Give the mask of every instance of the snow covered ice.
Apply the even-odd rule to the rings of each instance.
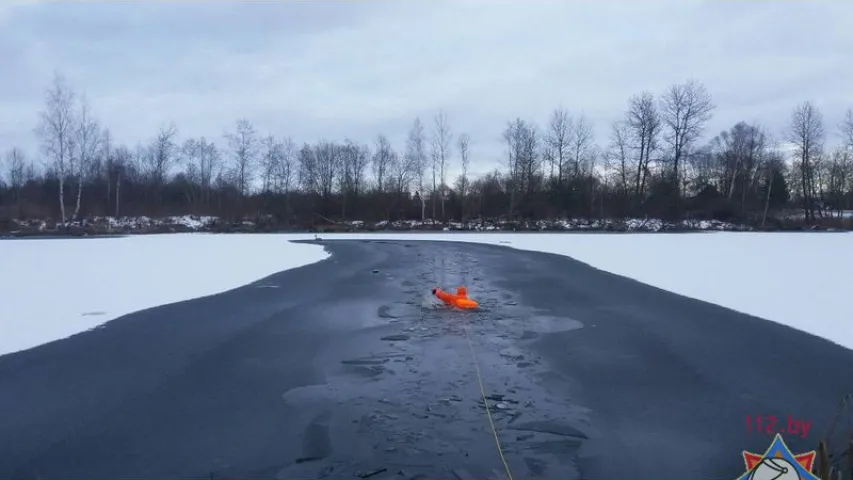
[[[5,240],[0,243],[0,291],[4,300],[0,316],[0,354],[22,350],[88,330],[127,313],[161,305],[223,292],[255,281],[274,273],[316,262],[328,257],[322,246],[292,243],[287,240],[314,239],[312,234],[226,234],[173,234],[106,238],[46,240]],[[493,244],[570,256],[598,268],[673,292],[781,323],[853,349],[853,316],[850,309],[848,272],[853,271],[853,233],[572,234],[498,233],[477,234],[461,233],[361,233],[323,235],[323,239],[390,239],[460,241]]]
[[[0,355],[26,349],[84,331],[126,314],[157,306],[224,292],[258,280],[275,273],[313,263],[328,257],[327,253],[319,246],[290,243],[283,235],[254,235],[171,234],[110,238],[0,240],[0,290],[2,297],[0,319]]]

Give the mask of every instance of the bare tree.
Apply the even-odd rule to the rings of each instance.
[[[551,117],[546,138],[546,144],[549,148],[548,151],[552,159],[552,163],[556,168],[556,177],[558,185],[562,185],[566,174],[566,165],[574,131],[574,127],[567,111],[561,107],[553,111]],[[554,176],[553,170],[550,175]]]
[[[316,173],[317,185],[323,201],[323,213],[327,214],[336,179],[340,171],[340,148],[337,144],[326,141],[319,141],[314,148],[314,158],[316,169]]]
[[[95,159],[98,153],[102,136],[98,123],[91,117],[89,103],[84,95],[80,100],[75,133],[76,158],[72,155],[76,163],[73,173],[77,178],[77,190],[75,208],[71,219],[76,220],[79,214],[84,183],[88,168]]]
[[[457,143],[457,147],[459,151],[461,171],[457,181],[456,188],[461,210],[461,215],[463,219],[467,217],[467,199],[470,189],[470,181],[469,177],[470,171],[470,167],[469,148],[470,138],[467,133],[462,133],[458,138]]]
[[[188,164],[188,169],[193,172],[192,178],[197,178],[200,194],[199,199],[202,204],[209,206],[211,189],[214,176],[214,172],[219,166],[221,162],[220,155],[217,146],[203,137],[196,139],[189,139],[185,141],[182,147],[182,152]]]
[[[797,159],[794,166],[798,172],[804,211],[806,221],[813,221],[815,217],[815,165],[822,154],[825,135],[822,114],[811,102],[805,102],[795,108],[791,116],[788,134],[788,139],[795,147]]]
[[[305,143],[300,149],[298,155],[298,176],[299,182],[306,193],[310,195],[318,193],[319,189],[318,174],[318,169],[314,151],[309,144]]]
[[[541,166],[540,149],[540,138],[539,131],[536,125],[532,123],[528,123],[526,127],[518,132],[520,134],[519,141],[521,156],[519,159],[519,165],[522,183],[522,188],[525,194],[528,198],[533,195],[537,187],[536,180]]]
[[[183,160],[186,164],[186,174],[191,181],[198,183],[200,192],[199,198],[203,198],[203,192],[204,188],[202,184],[200,163],[201,157],[201,146],[199,141],[193,138],[190,138],[185,141],[181,147],[181,153]]]
[[[838,218],[842,218],[844,209],[849,206],[849,200],[851,191],[850,187],[853,182],[853,153],[848,145],[841,145],[834,149],[830,156],[830,161],[826,163],[826,199],[830,207],[833,208]]]
[[[372,161],[374,177],[376,182],[378,192],[384,192],[388,188],[387,181],[391,167],[392,157],[394,152],[387,138],[383,135],[378,135],[376,142],[376,149]]]
[[[535,182],[541,163],[538,133],[535,125],[518,118],[514,121],[509,123],[504,133],[504,139],[507,144],[508,183],[507,187],[509,191],[509,217],[515,215],[519,197],[530,195],[535,187]]]
[[[14,147],[7,152],[6,157],[8,171],[9,185],[12,191],[13,197],[16,203],[20,202],[20,194],[25,182],[26,174],[26,163],[25,156],[22,150],[16,147]]]
[[[451,150],[452,134],[449,127],[447,117],[444,111],[440,111],[434,121],[434,128],[432,140],[432,154],[434,161],[433,183],[434,193],[437,187],[441,203],[441,212],[442,220],[445,220],[445,205],[446,197],[445,192],[447,187],[446,182],[446,174],[451,154]],[[437,168],[438,174],[439,186],[435,185],[436,176],[435,171]],[[433,204],[433,214],[435,217],[435,204]]]
[[[285,194],[286,198],[291,190],[296,169],[296,146],[292,139],[286,138],[282,141],[281,148],[282,158],[278,165],[278,169],[275,173],[275,192]]]
[[[354,196],[359,196],[365,188],[365,178],[366,170],[371,161],[370,148],[366,145],[354,145],[355,150],[354,153],[355,157],[353,161],[352,171],[353,179],[352,187]]]
[[[706,173],[709,183],[713,184],[721,194],[732,200],[738,191],[740,195],[741,215],[745,215],[748,199],[759,200],[761,173],[768,147],[768,137],[760,126],[739,122],[727,131],[722,132],[711,140],[709,145],[711,150],[711,165]]]
[[[417,188],[417,193],[421,203],[421,221],[425,221],[426,205],[426,197],[424,177],[427,164],[426,143],[424,129],[420,121],[420,119],[416,118],[409,132],[407,141],[406,154],[412,160]]]
[[[612,124],[611,130],[610,147],[607,155],[610,165],[614,168],[619,194],[624,198],[628,198],[633,184],[633,176],[635,172],[630,151],[631,147],[631,141],[630,137],[631,133],[629,124],[625,121],[617,121]]]
[[[237,121],[235,132],[226,134],[227,141],[231,149],[235,166],[235,170],[238,187],[241,196],[245,196],[248,193],[254,171],[255,164],[258,146],[258,141],[256,131],[250,122],[244,118]]]
[[[518,117],[515,121],[509,122],[503,134],[503,137],[507,147],[507,188],[509,192],[509,199],[508,214],[511,218],[515,213],[517,194],[520,183],[520,170],[521,160],[523,156],[522,135],[520,132],[526,127],[526,123]]]
[[[266,194],[273,192],[276,172],[280,170],[279,164],[283,158],[283,145],[276,139],[274,135],[268,135],[261,140],[261,147],[263,151],[261,158],[261,172],[262,182],[261,191]]]
[[[590,168],[594,153],[594,135],[591,122],[582,114],[574,123],[570,132],[570,144],[573,166],[573,173],[575,178],[579,178],[582,173],[586,173]]]
[[[62,224],[66,225],[65,194],[65,183],[71,171],[71,165],[74,146],[74,142],[76,121],[74,108],[75,96],[64,77],[60,73],[55,73],[52,84],[46,93],[44,109],[40,113],[36,133],[40,140],[42,150],[51,164],[58,178],[58,190],[60,210]]]
[[[109,209],[112,203],[112,198],[114,183],[115,161],[115,153],[112,135],[108,128],[103,128],[101,132],[101,137],[100,144],[101,150],[99,155],[103,160],[103,175],[106,182],[106,208]]]
[[[162,204],[163,200],[162,195],[163,188],[167,180],[171,168],[178,161],[178,147],[176,143],[177,129],[173,123],[166,126],[161,126],[157,135],[148,147],[140,152],[142,155],[142,159],[146,166],[151,185],[154,189],[158,204]]]
[[[462,133],[458,138],[457,143],[457,147],[459,151],[461,166],[461,171],[459,189],[459,194],[464,197],[467,194],[469,186],[469,179],[468,179],[470,163],[469,154],[469,148],[470,138],[467,133]]]
[[[853,150],[853,108],[847,110],[845,117],[840,126],[840,128],[844,144],[849,148]]]
[[[650,168],[653,154],[657,151],[661,126],[661,120],[652,94],[645,92],[637,96],[632,97],[629,102],[629,106],[626,116],[626,123],[630,131],[633,143],[633,149],[637,150],[634,194],[638,200],[644,195],[647,179],[650,174]]]
[[[212,141],[208,141],[203,135],[199,140],[199,171],[202,188],[202,196],[205,204],[209,205],[211,200],[210,197],[212,184],[214,177],[214,172],[219,169],[222,163],[222,158],[219,148]]]
[[[705,126],[712,116],[714,106],[710,95],[702,84],[692,79],[684,83],[671,86],[661,99],[661,107],[663,124],[665,128],[664,139],[671,149],[672,175],[673,185],[677,198],[680,186],[679,167],[689,154],[692,146],[701,136]]]
[[[392,152],[391,165],[391,174],[393,182],[393,189],[398,203],[408,196],[410,185],[415,176],[415,162],[413,158],[407,155],[399,155],[395,152]]]
[[[117,148],[116,147],[114,156],[115,158],[113,165],[115,182],[115,207],[114,214],[117,218],[120,214],[122,181],[126,174],[133,156],[126,146],[121,146]]]
[[[764,207],[762,217],[761,226],[765,227],[767,217],[770,207],[771,198],[774,190],[774,184],[776,177],[780,175],[784,168],[785,160],[779,150],[778,145],[774,143],[763,159],[762,166],[762,170],[765,177],[766,189],[764,201]]]
[[[368,156],[367,149],[351,140],[347,140],[341,148],[340,157],[340,174],[338,178],[341,197],[341,216],[345,219],[348,198],[354,200],[358,197]]]

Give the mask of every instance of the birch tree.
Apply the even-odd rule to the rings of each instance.
[[[132,160],[133,156],[129,149],[124,146],[120,146],[115,149],[114,155],[115,159],[112,166],[115,180],[114,209],[114,215],[118,218],[120,214],[121,200],[122,182],[127,173],[128,168]]]
[[[463,218],[467,216],[466,201],[470,188],[469,183],[469,171],[470,167],[469,148],[470,138],[467,133],[463,133],[458,137],[457,146],[459,152],[461,171],[458,184],[458,193],[462,208],[462,214]]]
[[[76,155],[72,155],[76,163],[73,173],[77,179],[77,187],[75,207],[71,220],[77,220],[80,209],[84,183],[87,171],[97,155],[102,137],[98,123],[92,117],[90,111],[90,107],[85,96],[80,98],[79,109],[77,113],[75,133],[75,139]]]
[[[432,154],[434,162],[434,171],[433,175],[434,185],[434,191],[437,187],[440,200],[442,221],[445,219],[446,181],[446,172],[449,165],[451,150],[452,135],[445,112],[440,111],[434,120],[434,126],[432,142]],[[436,187],[435,182],[435,172],[436,168],[438,172],[439,185]]]
[[[427,165],[426,140],[423,126],[418,118],[416,118],[408,134],[406,150],[406,155],[410,157],[413,163],[414,174],[417,187],[417,193],[421,203],[421,221],[425,221],[426,205],[426,196],[424,178]]]
[[[467,133],[462,133],[457,140],[457,147],[459,151],[461,168],[460,182],[459,189],[460,189],[459,194],[464,197],[468,193],[469,184],[468,179],[470,163],[469,154],[469,148],[470,138]]]
[[[65,199],[65,187],[66,181],[71,172],[71,166],[73,153],[76,121],[74,108],[75,96],[63,75],[55,73],[51,87],[45,93],[45,104],[43,109],[39,114],[39,122],[36,128],[36,133],[40,143],[41,149],[58,178],[58,195],[61,222],[64,226],[67,221]]]
[[[558,186],[562,184],[565,179],[566,168],[573,129],[572,121],[567,111],[562,108],[557,108],[552,113],[548,127],[545,142],[548,147],[548,152],[551,157],[552,165],[552,170],[551,175],[556,178]],[[556,172],[553,171],[556,166]]]

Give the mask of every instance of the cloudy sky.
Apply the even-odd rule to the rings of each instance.
[[[54,71],[62,72],[77,91],[85,93],[96,116],[111,129],[116,140],[132,145],[150,138],[161,125],[174,121],[183,137],[204,135],[217,139],[241,117],[249,118],[261,132],[289,136],[299,142],[350,138],[368,143],[384,132],[400,150],[415,116],[429,123],[438,109],[446,110],[453,131],[469,133],[474,171],[490,170],[502,153],[501,132],[508,120],[519,117],[545,125],[551,110],[561,105],[573,113],[585,113],[594,123],[599,141],[605,144],[610,122],[621,116],[630,95],[646,90],[656,93],[692,77],[705,83],[718,108],[707,132],[712,135],[740,120],[760,122],[779,133],[796,103],[812,99],[823,111],[828,127],[834,127],[853,102],[853,2],[848,0],[752,1],[631,0],[627,1],[466,0],[382,1],[378,0],[217,2],[163,1],[54,2],[2,0],[0,4],[0,149],[19,146],[37,155],[33,128]]]

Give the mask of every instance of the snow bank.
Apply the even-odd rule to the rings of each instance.
[[[26,349],[90,329],[125,314],[156,306],[223,292],[252,282],[274,273],[320,261],[329,255],[320,246],[290,243],[283,235],[244,235],[174,234],[117,238],[0,240],[0,345],[0,355]]]

